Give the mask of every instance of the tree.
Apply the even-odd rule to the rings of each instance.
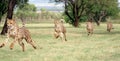
[[[63,2],[64,4],[65,11],[65,15],[66,15],[68,20],[67,21],[71,24],[76,27],[78,27],[78,25],[82,18],[85,17],[88,19],[91,18],[93,18],[98,25],[100,24],[98,23],[102,22],[100,21],[106,18],[108,16],[112,16],[117,14],[118,12],[118,6],[117,8],[118,4],[116,2],[118,1],[116,0],[108,0],[110,1],[106,0],[53,0],[56,2]],[[114,9],[115,12],[113,12]]]
[[[101,21],[105,21],[108,16],[116,16],[118,13],[119,12],[117,0],[108,0],[110,1],[106,0],[91,0],[90,2],[89,0],[89,4],[88,2],[86,6],[88,8],[84,9],[87,11],[85,11],[87,15],[88,13],[89,17],[92,17],[95,21],[97,24],[97,25],[101,25],[100,24]]]
[[[64,2],[65,9],[65,13],[69,19],[69,23],[76,27],[80,26],[79,25],[79,20],[84,12],[85,8],[85,2],[87,1],[83,0],[56,0],[57,3],[59,1]]]
[[[0,0],[0,22],[2,17],[7,11],[7,9],[8,3],[7,5],[8,1],[9,0]]]
[[[48,11],[44,8],[42,8],[40,9],[41,13],[41,18],[43,19],[47,18]]]
[[[80,19],[83,15],[86,7],[86,2],[87,4],[88,0],[53,0],[56,2],[63,2],[64,4],[65,12],[64,10],[66,17],[67,15],[67,20],[65,19],[68,23],[72,24],[74,27],[78,27],[79,25]]]
[[[8,4],[7,2],[5,3],[9,5],[7,5],[7,17],[5,18],[12,19],[14,8],[16,4],[17,6],[17,3],[19,7],[19,4],[23,3],[29,1],[27,0],[8,0]],[[1,35],[5,35],[3,34],[7,33],[7,21],[6,19],[2,30]],[[5,1],[4,0],[4,2],[5,2]]]
[[[7,17],[8,19],[12,19],[13,11],[14,8],[16,3],[16,0],[9,0],[9,3],[7,13]],[[6,20],[1,33],[2,35],[6,33],[7,33],[7,20]]]
[[[36,12],[36,7],[32,4],[27,3],[27,4],[20,5],[17,9],[16,12],[17,10],[16,15],[16,16],[22,20],[24,26],[25,22],[24,24],[24,19],[26,19],[28,17],[35,17],[37,15]]]

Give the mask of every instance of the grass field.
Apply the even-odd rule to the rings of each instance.
[[[106,26],[105,24],[101,24],[101,26],[95,26],[94,34],[91,36],[87,36],[85,25],[83,22],[79,28],[75,28],[67,24],[65,25],[67,28],[67,37],[68,41],[66,42],[62,42],[61,39],[56,39],[53,37],[53,33],[54,29],[53,30],[54,24],[50,23],[38,23],[36,24],[26,24],[26,27],[30,30],[32,37],[32,38],[35,42],[37,47],[37,49],[35,50],[28,44],[24,41],[26,49],[25,48],[25,52],[22,52],[22,50],[20,46],[16,43],[13,50],[10,50],[9,47],[10,43],[8,43],[5,47],[1,48],[0,49],[0,61],[120,61],[120,24],[114,24],[114,28],[116,28],[110,32],[110,33],[106,31]],[[0,36],[0,43],[4,41],[6,37],[4,36]],[[12,39],[8,42],[10,42],[14,39]]]

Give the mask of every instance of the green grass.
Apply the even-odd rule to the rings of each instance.
[[[91,36],[87,36],[85,25],[83,22],[79,28],[75,28],[67,24],[65,25],[67,28],[67,37],[68,41],[67,42],[63,42],[59,39],[60,38],[56,39],[53,37],[54,25],[55,24],[49,23],[40,23],[38,24],[26,24],[26,27],[30,30],[32,37],[32,38],[35,42],[37,47],[37,49],[35,50],[28,44],[24,41],[26,49],[25,48],[25,52],[22,52],[22,50],[20,46],[16,43],[13,50],[11,50],[10,51],[9,46],[13,39],[10,39],[9,43],[4,47],[2,48],[0,48],[0,61],[120,61],[120,24],[114,24],[114,28],[110,33],[106,31],[106,26],[105,24],[101,24],[101,26],[96,26],[95,24],[94,34]],[[0,36],[0,42],[2,43],[6,38],[5,36]]]

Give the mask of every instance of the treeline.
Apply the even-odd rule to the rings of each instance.
[[[26,7],[26,8],[22,8],[22,10],[20,9],[17,10],[15,14],[15,18],[22,20],[23,22],[27,22],[28,23],[30,22],[31,23],[31,22],[42,22],[42,21],[49,21],[49,22],[55,19],[62,19],[64,17],[62,16],[63,15],[63,12],[59,12],[57,11],[55,12],[55,11],[49,11],[44,8],[41,8],[39,11],[36,11],[36,7],[34,6],[35,9],[32,8],[32,6],[29,4],[30,6],[28,6],[28,8]],[[31,7],[31,8],[30,8]],[[32,11],[31,11],[32,10]]]
[[[106,19],[106,18],[110,17],[114,17],[118,15],[119,11],[118,2],[118,0],[51,0],[51,1],[59,3],[57,4],[61,3],[65,3],[64,4],[65,11],[64,11],[66,23],[67,22],[71,24],[76,27],[78,27],[80,22],[85,20],[92,19],[98,24],[96,25],[100,25],[101,20],[102,21],[105,21]]]

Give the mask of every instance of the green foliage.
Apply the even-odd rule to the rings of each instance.
[[[80,22],[86,22],[88,17],[84,15],[84,17],[83,15],[80,19]]]
[[[7,11],[8,3],[8,0],[0,0],[0,21],[2,17]]]
[[[40,15],[41,13],[41,19],[61,19],[62,17],[62,13],[58,12],[54,12],[46,10],[45,8],[42,8],[40,9],[41,11]]]
[[[17,10],[16,14],[18,18],[24,17],[22,18],[28,17],[32,17],[36,16],[36,7],[32,4],[23,4],[22,6],[21,4]]]
[[[63,2],[65,5],[65,1],[68,3],[66,3],[67,7],[66,5],[65,10],[67,10],[68,14],[63,15],[66,17],[64,17],[66,21],[67,22],[73,25],[74,25],[76,15],[75,17],[74,13],[75,15],[75,10],[79,12],[77,12],[78,14],[79,23],[80,22],[86,21],[86,20],[92,17],[93,18],[95,19],[93,20],[99,21],[101,19],[103,21],[105,21],[108,16],[114,17],[115,16],[116,17],[117,16],[119,11],[118,7],[118,3],[117,2],[119,1],[116,0],[55,0],[55,2]],[[74,9],[75,5],[77,7],[78,8]],[[102,18],[103,19],[100,18],[101,16]],[[69,17],[68,15],[69,13]],[[80,19],[79,17],[80,15]],[[75,3],[72,3],[73,2]],[[78,9],[79,8],[81,9]],[[74,19],[71,19],[72,18]]]
[[[97,1],[94,0],[90,1],[87,5],[87,7],[86,12],[87,10],[86,14],[92,14],[93,17],[94,15],[94,19],[95,17],[98,21],[101,15],[102,16],[103,15],[102,21],[105,21],[107,16],[109,16],[113,17],[117,15],[118,15],[119,10],[117,0],[108,0],[110,1],[106,0],[95,0]],[[100,13],[103,12],[105,13]]]
[[[0,21],[2,17],[6,12],[7,12],[9,0],[0,0]],[[16,7],[17,7],[24,4],[28,2],[28,0],[17,0]]]
[[[64,14],[64,18],[66,22],[67,23],[68,23],[74,26],[74,21],[69,18],[69,17]],[[85,16],[82,16],[79,20],[79,22],[86,22],[87,20],[87,16],[83,15]]]
[[[18,5],[16,6],[20,6],[26,4],[28,4],[26,3],[30,0],[17,0],[16,4]]]

